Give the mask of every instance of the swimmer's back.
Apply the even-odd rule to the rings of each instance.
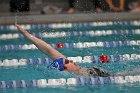
[[[72,72],[73,73],[79,76],[88,77],[98,77],[96,76],[105,77],[110,76],[110,73],[102,69],[96,67],[88,68],[81,67],[80,70]]]

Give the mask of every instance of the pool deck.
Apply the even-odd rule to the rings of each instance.
[[[58,23],[62,22],[60,23],[76,22],[85,22],[102,21],[111,21],[109,20],[113,21],[130,20],[140,20],[140,13],[131,13],[126,12],[122,13],[97,13],[99,14],[95,13],[84,13],[68,14],[55,14],[41,15],[37,14],[39,15],[33,15],[21,13],[17,15],[18,23],[21,24],[41,24],[46,23],[44,24],[49,23]],[[0,25],[7,25],[14,24],[15,22],[15,16],[13,16],[17,14],[15,14],[11,16],[0,16]]]

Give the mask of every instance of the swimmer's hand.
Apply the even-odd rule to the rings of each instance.
[[[24,34],[24,33],[28,32],[27,31],[23,29],[20,25],[17,24],[15,25],[20,32]]]

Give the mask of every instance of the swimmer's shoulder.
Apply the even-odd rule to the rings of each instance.
[[[69,72],[71,73],[78,76],[88,77],[89,76],[88,72],[88,68],[82,67],[79,68],[81,69],[74,71]]]
[[[74,74],[79,76],[88,77],[95,77],[99,76],[103,77],[112,76],[111,73],[103,69],[97,68],[98,67],[93,67],[89,68],[81,67],[79,70],[71,72]]]

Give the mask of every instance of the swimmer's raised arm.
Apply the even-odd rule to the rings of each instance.
[[[109,76],[109,73],[103,70],[101,70],[97,68],[93,67],[95,68],[85,68],[81,67],[74,62],[66,59],[66,57],[62,54],[56,50],[48,44],[42,40],[32,35],[27,31],[23,29],[18,25],[16,25],[17,29],[28,39],[36,45],[40,51],[41,51],[47,55],[53,60],[54,60],[52,64],[49,65],[49,68],[52,67],[57,69],[61,71],[65,70],[76,74],[82,76],[94,76],[92,77],[97,76]]]
[[[47,55],[53,60],[58,59],[56,58],[61,57],[65,59],[67,58],[62,54],[53,48],[48,44],[42,40],[34,36],[24,29],[22,28],[18,25],[16,25],[17,29],[28,39],[34,44],[35,44],[38,49]]]

